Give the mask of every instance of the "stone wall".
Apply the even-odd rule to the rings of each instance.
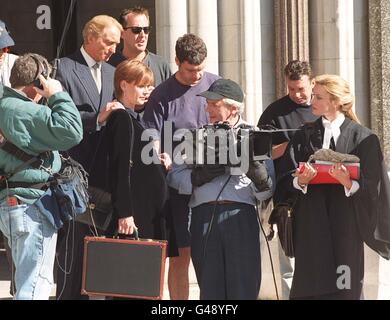
[[[371,121],[371,126],[375,133],[379,136],[382,146],[387,164],[390,165],[390,145],[389,141],[390,135],[390,48],[390,2],[385,0],[369,0],[369,23],[370,77],[370,99]]]

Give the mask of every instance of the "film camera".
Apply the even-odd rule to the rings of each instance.
[[[215,164],[225,165],[231,167],[239,167],[244,160],[247,164],[251,161],[262,161],[271,158],[272,142],[272,132],[268,130],[261,130],[255,127],[247,125],[241,125],[236,128],[232,128],[228,122],[217,122],[217,123],[204,126],[202,128],[192,130],[184,136],[184,141],[188,144],[184,151],[186,164],[192,164],[197,166]]]

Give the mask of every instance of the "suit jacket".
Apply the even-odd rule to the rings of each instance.
[[[70,155],[76,160],[81,163],[90,175],[89,178],[90,184],[97,187],[106,188],[107,182],[106,171],[106,160],[107,148],[102,138],[105,130],[96,131],[97,117],[101,109],[105,107],[107,103],[113,100],[114,87],[113,83],[115,68],[104,62],[102,64],[102,89],[100,95],[98,91],[96,85],[89,68],[79,49],[74,54],[60,59],[58,65],[56,77],[61,83],[64,89],[69,93],[80,112],[83,124],[84,132],[84,136],[83,140],[80,144],[69,151]]]

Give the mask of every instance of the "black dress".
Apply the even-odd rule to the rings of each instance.
[[[383,179],[389,179],[383,177],[383,158],[378,138],[368,129],[347,118],[341,126],[341,134],[337,142],[336,151],[356,155],[360,158],[361,174],[359,181],[360,189],[350,197],[346,197],[344,187],[340,185],[309,185],[307,195],[293,188],[291,174],[301,161],[306,162],[311,154],[322,147],[324,130],[321,119],[311,124],[305,125],[302,130],[295,134],[283,158],[283,175],[278,178],[282,180],[278,187],[295,194],[297,198],[293,212],[293,226],[295,253],[295,271],[290,295],[290,299],[360,299],[364,272],[364,250],[363,241],[372,236],[376,225],[378,195],[378,187]],[[384,213],[386,222],[390,221],[389,213]],[[390,239],[389,234],[386,230],[384,237]]]
[[[133,216],[139,231],[139,236],[143,238],[154,239],[165,239],[166,237],[164,230],[164,218],[162,211],[168,196],[168,190],[165,175],[165,170],[161,164],[150,164],[146,165],[141,159],[141,155],[142,149],[149,143],[141,140],[141,136],[143,132],[144,128],[137,119],[137,114],[131,110],[119,110],[112,113],[107,123],[105,135],[108,148],[108,168],[110,183],[110,188],[114,210],[114,217],[111,229],[117,228],[118,224],[118,219]],[[132,156],[133,166],[130,171],[129,160],[130,162],[130,150],[131,140],[133,140],[133,149]],[[130,185],[129,182],[129,171],[130,173]]]

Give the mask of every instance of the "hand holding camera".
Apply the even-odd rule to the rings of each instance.
[[[251,161],[249,164],[249,168],[247,173],[246,174],[249,179],[254,183],[259,192],[261,192],[269,190],[272,188],[272,179],[269,177],[265,163],[260,161]]]
[[[225,174],[225,166],[223,165],[206,165],[204,166],[196,167],[192,170],[191,175],[191,181],[193,186],[195,187],[199,187],[206,183],[207,183],[211,181],[215,178],[224,174]]]

